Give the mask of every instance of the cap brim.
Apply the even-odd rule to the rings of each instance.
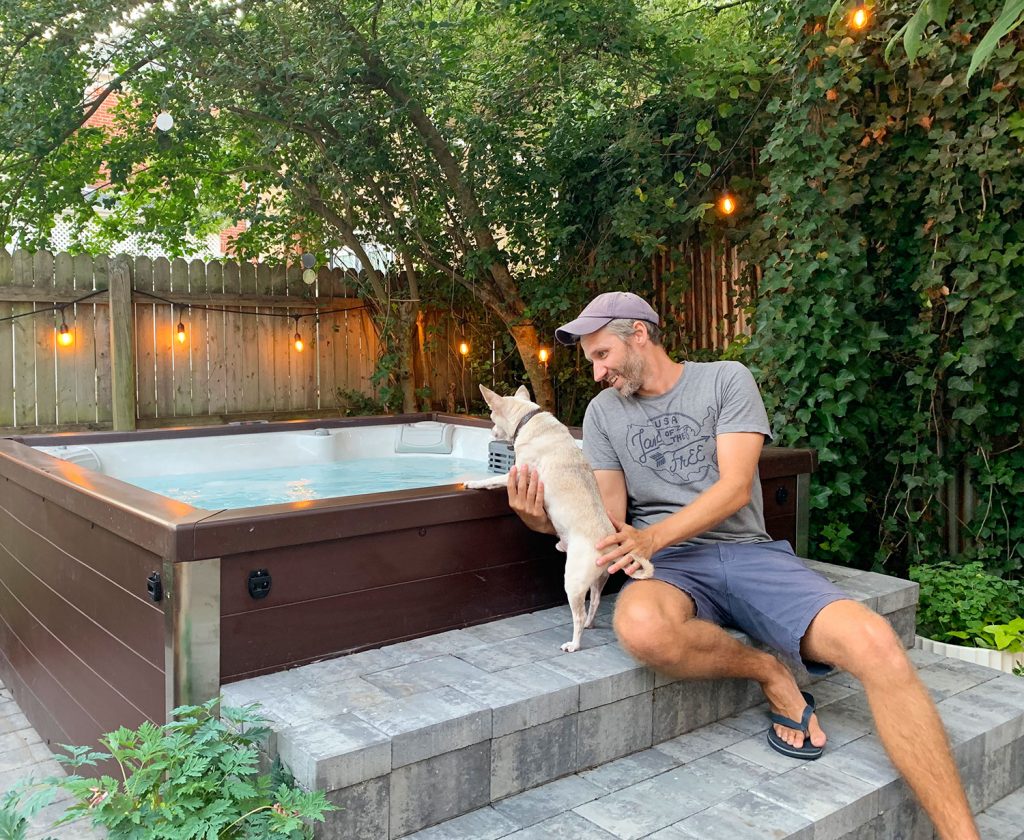
[[[605,316],[582,316],[555,330],[555,339],[560,343],[568,345],[576,343],[581,336],[590,334],[599,330],[615,319]]]

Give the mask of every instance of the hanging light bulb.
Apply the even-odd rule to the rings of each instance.
[[[177,325],[177,330],[176,335],[177,339],[180,344],[184,344],[186,340],[186,330],[184,325],[181,320]]]
[[[66,323],[63,319],[58,331],[57,340],[60,346],[64,347],[68,347],[72,345],[74,340],[74,336]]]
[[[870,19],[870,13],[865,5],[859,5],[852,10],[849,17],[849,27],[858,31],[862,30],[868,26]]]
[[[549,359],[549,351],[545,348],[541,347],[539,351],[538,356],[541,363],[546,365]]]
[[[458,349],[461,356],[466,356],[470,351],[470,347],[468,343],[464,340],[460,342]]]
[[[302,339],[301,334],[297,331],[295,334],[293,342],[294,349],[298,352],[302,352],[304,349],[304,343]]]
[[[719,199],[717,203],[717,208],[722,215],[730,215],[734,213],[737,208],[737,203],[735,198],[731,193],[725,192]]]

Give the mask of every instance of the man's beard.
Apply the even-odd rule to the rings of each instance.
[[[622,398],[628,398],[634,395],[643,385],[644,373],[644,360],[639,354],[632,350],[628,350],[625,359],[616,376],[621,380],[621,384],[617,389]]]

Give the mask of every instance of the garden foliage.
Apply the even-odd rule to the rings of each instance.
[[[73,801],[59,823],[86,817],[93,825],[103,827],[111,840],[253,840],[274,837],[296,840],[312,837],[311,821],[323,821],[323,813],[336,809],[327,803],[323,791],[305,792],[295,787],[285,772],[260,774],[258,742],[268,731],[253,707],[217,709],[217,698],[202,705],[175,708],[172,722],[161,726],[146,721],[136,731],[123,727],[100,738],[108,752],[98,752],[85,747],[66,747],[70,756],[58,758],[72,770],[111,761],[118,766],[120,779],[105,774],[98,779],[76,775],[45,780],[40,790],[26,799],[25,813],[33,813],[60,787],[71,793]],[[18,819],[10,801],[6,810]]]
[[[840,18],[829,29],[829,3],[806,0],[790,5],[779,21],[797,45],[786,90],[768,105],[775,124],[762,153],[767,188],[758,201],[763,213],[752,245],[765,270],[749,357],[757,368],[779,443],[816,447],[821,464],[813,488],[813,543],[823,558],[865,565],[873,562],[901,573],[909,562],[931,562],[948,554],[941,525],[957,512],[943,489],[964,473],[978,500],[960,526],[967,543],[966,559],[979,559],[994,573],[1017,573],[1024,562],[1024,459],[1021,382],[1024,357],[1024,114],[1021,110],[1019,32],[995,50],[985,70],[965,82],[973,51],[1002,5],[994,0],[958,3],[928,34],[913,63],[897,50],[886,64],[883,46],[916,7],[901,1],[875,5],[876,28],[864,34],[849,32]]]
[[[934,564],[910,567],[910,577],[921,585],[917,624],[919,635],[947,642],[951,637],[966,638],[961,632],[966,628],[993,625],[1007,625],[1019,617],[1024,609],[1024,585],[1017,581],[1005,580],[986,571],[982,563],[975,561],[961,565],[945,561]]]

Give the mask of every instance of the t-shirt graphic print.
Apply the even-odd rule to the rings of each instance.
[[[690,415],[680,412],[669,412],[649,418],[649,422],[641,424],[629,424],[627,430],[627,450],[636,463],[654,471],[664,480],[683,482],[702,482],[712,470],[717,473],[717,451],[713,444],[718,413],[710,406],[702,421],[697,421]]]

